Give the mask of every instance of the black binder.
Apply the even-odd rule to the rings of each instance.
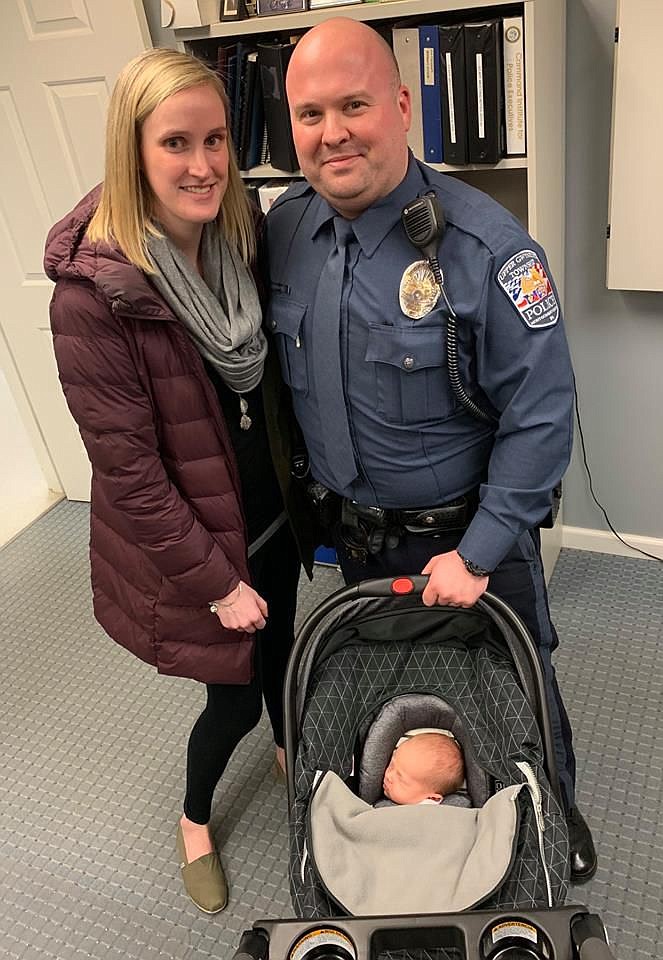
[[[497,163],[504,154],[504,143],[502,113],[501,23],[498,19],[486,22],[465,24],[464,29],[467,90],[468,156],[469,163]]]
[[[242,182],[250,202],[252,206],[258,209],[260,208],[258,190],[258,182],[243,180]]]
[[[224,88],[229,99],[232,97],[234,86],[234,77],[231,84],[229,69],[229,59],[232,55],[236,55],[236,44],[220,45],[217,50],[217,59],[216,72],[224,84]],[[230,122],[230,117],[227,121]]]
[[[246,59],[244,93],[241,111],[239,141],[237,145],[238,163],[240,170],[247,170],[258,164],[259,148],[256,142],[258,135],[256,127],[258,124],[262,129],[262,93],[258,76],[257,52],[250,52]]]
[[[240,40],[236,47],[236,65],[234,79],[234,88],[232,96],[232,114],[231,137],[237,154],[239,155],[242,121],[246,96],[247,72],[247,58],[254,47]]]
[[[456,25],[439,26],[439,44],[443,142],[443,154],[445,163],[465,165],[468,161],[466,75],[463,24]]]
[[[255,87],[253,99],[249,139],[248,158],[247,163],[249,169],[267,161],[262,159],[263,141],[265,130],[265,126],[262,89],[260,82],[258,65],[256,61],[255,68]]]
[[[298,171],[298,162],[295,151],[288,104],[286,99],[285,80],[288,63],[295,45],[289,42],[283,43],[276,42],[268,44],[258,44],[258,58],[263,95],[263,105],[269,140],[270,163],[274,168],[288,172]]]
[[[227,123],[229,134],[232,140],[232,133],[235,110],[235,91],[237,71],[237,47],[234,43],[228,50],[227,63],[227,78],[225,82],[230,109],[229,116],[227,119]]]

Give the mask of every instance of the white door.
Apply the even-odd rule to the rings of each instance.
[[[48,316],[52,285],[43,272],[42,261],[45,237],[51,225],[63,216],[103,175],[105,113],[110,91],[118,72],[127,61],[151,45],[141,0],[1,0],[0,29],[0,350],[0,359],[49,484],[72,499],[89,499],[89,467],[83,446],[62,396],[53,353]]]

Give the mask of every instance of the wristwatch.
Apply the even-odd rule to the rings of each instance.
[[[465,567],[470,574],[478,578],[486,577],[490,576],[491,571],[489,571],[472,562],[459,553],[459,555]]]

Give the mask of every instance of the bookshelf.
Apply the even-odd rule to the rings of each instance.
[[[444,14],[458,13],[464,19],[483,19],[517,13],[524,17],[527,157],[509,157],[494,165],[451,166],[447,164],[430,164],[435,168],[460,178],[491,195],[516,215],[545,250],[563,303],[564,277],[564,228],[565,206],[564,181],[565,149],[565,0],[522,0],[516,3],[505,3],[498,0],[388,0],[264,17],[175,30],[175,35],[192,53],[210,57],[218,45],[216,41],[253,38],[258,42],[268,36],[286,38],[331,17],[342,16],[374,23],[431,23],[444,20]],[[562,510],[553,529],[542,531],[543,556],[547,575],[551,575],[561,544]],[[244,176],[266,178],[295,177],[263,165],[248,171]]]

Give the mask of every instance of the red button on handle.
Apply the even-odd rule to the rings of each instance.
[[[415,586],[412,580],[406,577],[401,577],[392,581],[391,586],[392,594],[403,595],[411,593],[415,590]]]

